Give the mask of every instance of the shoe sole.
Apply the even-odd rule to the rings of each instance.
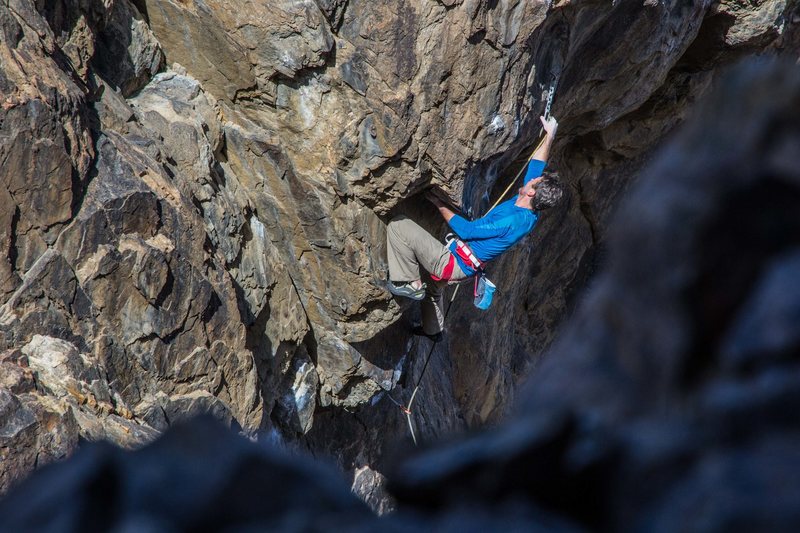
[[[392,294],[401,297],[405,297],[417,301],[421,301],[425,296],[426,291],[424,287],[418,290],[414,291],[408,289],[404,287],[399,289],[392,284],[387,282],[387,290]]]

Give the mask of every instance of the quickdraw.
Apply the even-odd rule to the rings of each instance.
[[[550,116],[550,111],[552,104],[553,99],[556,85],[556,80],[555,77],[552,83],[549,90],[544,112],[543,116],[547,120]],[[540,134],[541,136],[541,129]]]

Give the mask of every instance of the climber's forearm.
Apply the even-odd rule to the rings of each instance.
[[[529,159],[534,159],[542,161],[547,162],[549,155],[554,139],[554,135],[547,132],[544,139],[538,146]]]

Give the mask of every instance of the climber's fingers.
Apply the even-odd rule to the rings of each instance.
[[[543,129],[550,135],[555,135],[556,130],[558,126],[558,123],[555,117],[551,116],[548,118],[543,117],[545,116],[540,116],[540,121],[541,119]]]

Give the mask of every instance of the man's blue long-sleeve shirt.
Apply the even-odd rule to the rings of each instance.
[[[468,221],[459,215],[454,215],[448,223],[461,240],[465,241],[478,259],[484,263],[496,258],[519,241],[534,228],[539,216],[529,209],[515,205],[516,197],[504,202],[485,216],[473,221]],[[540,176],[545,166],[544,161],[530,160],[524,181],[525,183]],[[465,263],[455,252],[455,241],[450,246],[450,250],[455,257],[461,269],[468,275],[474,274],[475,269]]]

